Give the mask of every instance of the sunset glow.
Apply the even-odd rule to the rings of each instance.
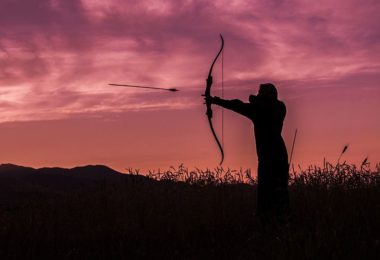
[[[36,167],[51,166],[71,167],[87,164],[104,164],[123,172],[126,168],[151,169],[166,168],[184,163],[188,167],[216,167],[220,159],[219,151],[209,129],[202,97],[209,68],[220,44],[219,33],[223,34],[225,41],[223,61],[224,98],[248,100],[249,94],[256,93],[261,82],[272,82],[277,86],[280,98],[288,106],[283,133],[289,154],[295,129],[298,133],[293,160],[296,165],[322,164],[324,156],[335,163],[344,145],[349,144],[349,149],[342,159],[359,164],[367,155],[372,163],[380,162],[380,72],[380,1],[334,0],[307,1],[303,0],[169,1],[32,0],[0,1],[0,153],[1,163],[11,163]],[[252,122],[229,111],[224,111],[224,133],[225,167],[256,169],[256,155]],[[214,67],[212,95],[222,96],[222,68],[220,60]],[[115,83],[179,89],[179,93],[108,86]],[[221,109],[214,106],[214,122],[216,131],[222,140]]]

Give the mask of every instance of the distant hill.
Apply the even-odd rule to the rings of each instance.
[[[20,166],[12,164],[1,164],[0,167],[0,177],[17,178],[23,177],[36,172],[36,169],[29,167]]]
[[[24,176],[30,174],[67,174],[72,175],[70,174],[76,175],[83,174],[81,175],[102,176],[105,174],[123,174],[103,165],[92,165],[82,166],[66,169],[68,168],[52,167],[45,167],[36,169],[31,167],[27,167],[11,164],[0,164],[0,176],[14,177],[18,176],[19,177]]]
[[[11,164],[0,164],[0,188],[7,191],[16,191],[33,189],[37,188],[45,190],[63,191],[74,190],[81,188],[90,188],[104,181],[111,182],[116,182],[125,179],[136,179],[148,181],[148,178],[141,176],[128,175],[114,170],[112,168],[102,165],[90,165],[71,168],[49,167],[37,168],[27,167]]]

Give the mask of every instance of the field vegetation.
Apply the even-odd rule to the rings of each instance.
[[[0,259],[128,259],[139,258],[162,259],[172,258],[199,259],[213,258],[224,259],[376,259],[380,254],[380,165],[370,166],[366,159],[359,167],[345,162],[334,165],[326,162],[322,167],[315,166],[302,169],[292,167],[290,185],[291,215],[286,223],[278,223],[274,220],[262,223],[255,216],[255,203],[256,180],[249,171],[218,168],[210,170],[190,170],[183,165],[163,171],[153,171],[143,174],[137,170],[129,169],[129,174],[119,174],[103,166],[90,166],[68,170],[56,168],[33,169],[10,165],[0,165]]]

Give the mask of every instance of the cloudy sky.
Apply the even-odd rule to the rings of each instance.
[[[182,163],[189,167],[215,167],[221,158],[209,129],[202,98],[209,67],[220,46],[219,33],[223,34],[225,41],[222,70],[221,62],[216,63],[212,95],[222,96],[222,72],[224,97],[228,99],[238,98],[246,101],[249,94],[256,93],[259,83],[272,82],[277,86],[280,99],[286,103],[288,112],[285,122],[283,135],[290,152],[294,131],[298,127],[298,135],[294,152],[294,163],[305,167],[310,164],[320,164],[324,157],[335,163],[344,145],[349,144],[349,149],[344,159],[358,163],[368,156],[373,163],[380,161],[380,72],[380,2],[376,0],[222,0],[208,1],[108,0],[0,0],[0,161],[32,166],[58,166],[69,167],[86,164],[105,164],[119,170],[127,168],[151,169],[164,168]],[[244,118],[229,111],[214,108],[216,132],[222,136],[222,113],[224,117],[224,133],[225,167],[256,168],[255,143],[252,124]],[[181,89],[178,93],[107,86],[108,82]]]

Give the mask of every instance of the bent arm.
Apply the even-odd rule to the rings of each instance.
[[[213,97],[212,99],[212,103],[220,106],[238,113],[244,116],[249,117],[251,116],[251,112],[250,105],[241,101],[242,100],[236,99],[232,100],[228,100],[222,99],[218,97]]]

